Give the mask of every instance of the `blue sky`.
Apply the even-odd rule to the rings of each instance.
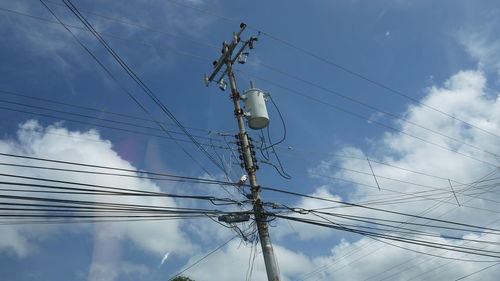
[[[355,202],[391,198],[395,191],[417,194],[422,186],[447,186],[447,179],[468,184],[497,169],[500,146],[494,134],[500,135],[500,50],[499,31],[500,6],[497,1],[362,1],[243,1],[177,0],[193,9],[167,1],[74,1],[95,28],[176,117],[193,135],[214,138],[226,145],[220,133],[235,134],[236,125],[228,91],[222,92],[214,85],[206,88],[202,76],[212,71],[211,61],[219,58],[221,41],[230,41],[241,20],[249,25],[242,37],[259,36],[246,64],[235,67],[239,91],[247,90],[252,79],[257,87],[271,94],[286,121],[287,139],[276,149],[291,181],[280,177],[273,168],[262,163],[258,175],[260,184],[302,193]],[[190,143],[179,142],[208,171],[204,171],[172,141],[103,127],[110,126],[103,118],[152,127],[156,124],[115,115],[110,112],[149,118],[97,64],[62,26],[39,19],[55,20],[39,0],[0,1],[0,59],[0,115],[0,152],[225,180],[223,173]],[[0,275],[9,280],[165,280],[234,236],[234,232],[206,218],[186,221],[47,225],[0,225]],[[480,270],[490,264],[432,258],[369,240],[358,235],[276,220],[270,230],[284,280],[419,280],[426,271],[425,280],[453,280]],[[220,187],[146,180],[112,179],[0,166],[2,173],[122,185],[127,187],[191,195],[229,196]],[[253,246],[236,239],[184,274],[196,280],[244,280]],[[466,191],[458,191],[458,199],[465,205],[457,209],[453,194],[448,193],[428,215],[497,228],[497,193],[472,198]],[[171,122],[161,110],[145,96],[89,32],[70,27],[81,41],[106,65],[122,86],[134,94],[158,121]],[[263,191],[263,200],[312,209],[332,206],[322,202]],[[101,118],[85,124],[23,113],[20,109],[83,121],[87,118],[24,107],[20,103]],[[171,205],[182,207],[219,207],[185,199],[137,199],[134,203]],[[416,214],[434,205],[434,200],[381,206],[394,210]],[[78,27],[82,24],[57,0],[46,3],[66,23]],[[276,109],[268,102],[272,140],[279,140],[284,132]],[[217,150],[224,163],[234,171],[231,180],[236,182],[242,173],[228,150]],[[101,110],[91,111],[9,94],[5,91]],[[408,96],[404,97],[331,65],[332,62]],[[492,267],[469,280],[496,280],[500,267]],[[265,271],[258,251],[252,280],[264,280]],[[161,135],[162,131],[116,124],[112,126]],[[372,158],[382,192],[377,187],[365,158]],[[462,259],[461,254],[437,252],[417,246],[416,250]],[[151,28],[140,28],[103,18],[89,12]],[[413,173],[377,163],[382,162],[421,173]],[[470,233],[467,237],[489,239],[486,234]],[[476,126],[472,127],[438,112],[435,109]],[[368,215],[367,210],[353,210],[351,214]],[[278,40],[309,51],[311,56]],[[259,132],[251,131],[252,138],[259,140]],[[168,252],[170,257],[160,266],[161,259]],[[404,119],[394,120],[382,111]],[[210,145],[208,140],[200,138],[201,144]],[[424,177],[423,172],[442,178]],[[3,156],[2,162],[14,161]],[[231,196],[241,199],[233,190]]]

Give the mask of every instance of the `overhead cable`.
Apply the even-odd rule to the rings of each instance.
[[[471,123],[463,120],[451,114],[447,113],[442,110],[422,102],[417,99],[412,97],[409,95],[368,77],[337,63],[332,61],[287,41],[253,26],[249,25],[248,28],[252,29],[259,32],[263,35],[268,37],[284,45],[301,52],[317,60],[325,63],[351,75],[387,91],[405,98],[415,103],[465,124],[470,127],[474,128],[495,137],[500,138],[500,136]],[[229,18],[221,15],[209,10],[195,7],[191,5],[173,0],[166,0],[170,3],[202,13],[210,15],[229,22],[237,23],[241,22],[241,20]]]

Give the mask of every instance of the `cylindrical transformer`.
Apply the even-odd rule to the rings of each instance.
[[[244,107],[246,112],[246,116],[248,120],[249,128],[257,130],[262,129],[266,127],[269,123],[269,119],[266,106],[264,93],[260,90],[256,88],[253,88],[246,91],[242,97],[244,103]]]

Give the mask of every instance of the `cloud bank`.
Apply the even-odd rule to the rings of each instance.
[[[69,227],[47,226],[28,227],[17,225],[0,225],[1,234],[0,251],[6,251],[14,254],[19,257],[28,256],[36,247],[40,240],[50,239],[48,235],[40,235],[46,233],[51,233],[52,239],[69,231],[88,233],[94,235],[96,243],[103,245],[118,241],[117,247],[121,247],[124,242],[132,243],[140,250],[161,257],[167,252],[183,255],[189,254],[194,250],[194,246],[183,231],[178,221],[163,221],[159,222],[124,222],[108,225],[77,225]],[[97,131],[70,131],[59,124],[43,127],[36,120],[30,120],[20,125],[15,138],[0,140],[0,152],[5,153],[52,159],[117,167],[125,169],[137,169],[132,164],[122,159],[113,149],[111,142],[102,139]],[[141,178],[119,177],[114,177],[102,175],[92,175],[66,172],[2,166],[2,173],[41,178],[54,179],[103,185],[123,187],[140,190],[157,192],[161,191],[157,185],[149,180]],[[93,195],[75,195],[70,199],[96,201],[101,201],[128,204],[175,207],[179,204],[169,198],[148,197],[104,198]],[[26,165],[41,165],[38,161],[26,159],[16,159],[2,156],[2,162]],[[64,165],[43,163],[44,166],[68,168]],[[83,170],[93,170],[90,168],[79,168]],[[6,181],[12,178],[3,177]],[[26,183],[31,181],[19,180]]]

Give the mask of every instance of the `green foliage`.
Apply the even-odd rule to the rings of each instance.
[[[180,276],[178,277],[177,277],[171,280],[172,281],[196,281],[187,277]]]

